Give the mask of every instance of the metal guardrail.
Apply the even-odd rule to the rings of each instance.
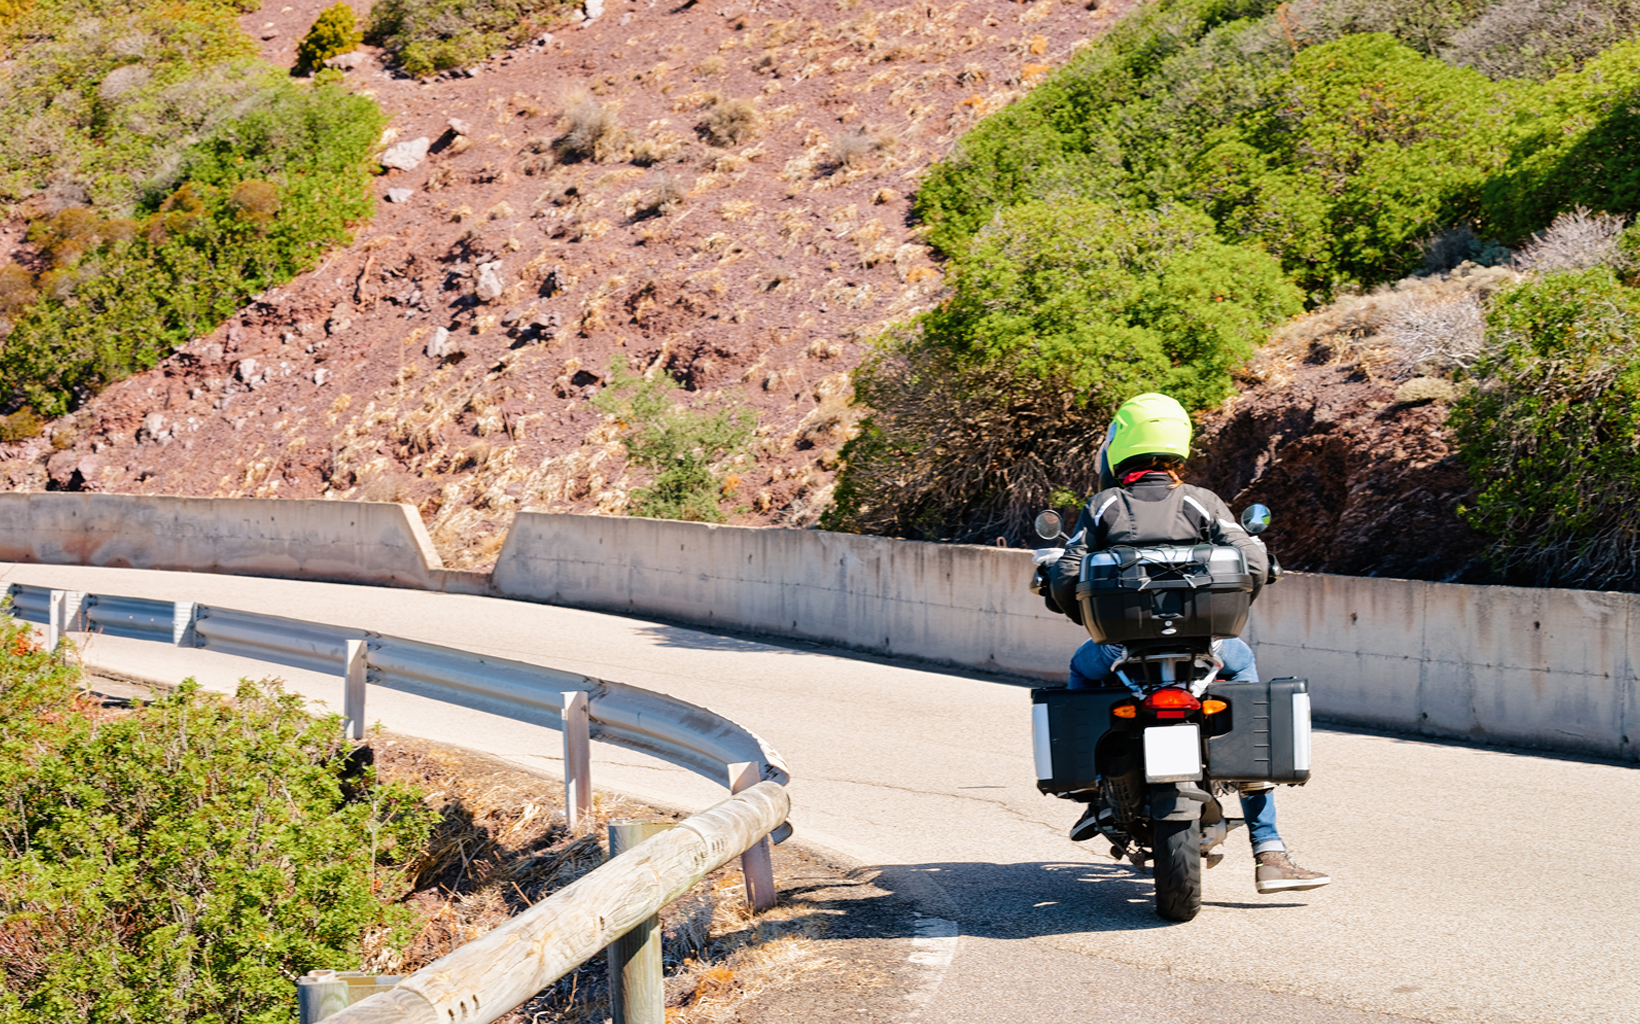
[[[327,1019],[339,1022],[414,1021],[478,1024],[496,1019],[653,915],[715,868],[741,856],[749,902],[759,911],[773,905],[775,896],[769,844],[789,837],[786,765],[775,751],[752,732],[703,707],[631,685],[362,630],[239,610],[12,584],[8,589],[14,617],[47,626],[47,643],[54,648],[63,632],[77,629],[195,647],[343,677],[345,716],[355,738],[362,736],[367,682],[563,731],[568,819],[572,828],[591,807],[589,739],[645,753],[706,776],[730,788],[732,798],[631,849],[515,919],[381,993]],[[498,949],[517,962],[505,972],[495,970]]]

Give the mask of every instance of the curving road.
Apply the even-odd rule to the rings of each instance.
[[[1640,1024],[1640,768],[1325,729],[1315,735],[1315,781],[1280,795],[1281,829],[1301,862],[1331,872],[1332,887],[1271,898],[1256,895],[1244,832],[1233,835],[1224,864],[1206,873],[1204,911],[1193,923],[1169,926],[1153,915],[1149,878],[1106,857],[1101,842],[1078,846],[1064,838],[1074,807],[1036,794],[1031,759],[1028,691],[1012,681],[847,654],[808,645],[778,645],[590,612],[463,596],[190,574],[0,563],[0,585],[11,582],[213,604],[356,626],[634,683],[710,707],[761,734],[791,767],[797,837],[840,857],[882,868],[878,884],[910,897],[925,914],[956,921],[961,935],[950,967],[925,1004],[908,1004],[904,1018],[925,1021],[1454,1021]],[[395,730],[491,751],[531,766],[558,769],[559,734],[373,687],[367,716]],[[600,746],[594,753],[594,782],[664,806],[701,807],[723,791],[685,772],[629,752]],[[258,667],[213,653],[100,637],[90,640],[86,659],[167,680],[191,674],[218,688]],[[296,690],[340,704],[340,681],[312,673],[280,671]],[[1079,638],[1067,624],[1066,654]]]

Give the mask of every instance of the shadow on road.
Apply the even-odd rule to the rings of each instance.
[[[1154,884],[1148,872],[1124,863],[1031,862],[1008,864],[950,863],[875,866],[854,872],[878,889],[905,899],[925,913],[958,921],[963,934],[998,939],[1024,939],[1048,935],[1149,930],[1173,926],[1154,914]],[[1271,910],[1300,906],[1284,900],[1265,902],[1208,902],[1204,905],[1241,910]]]

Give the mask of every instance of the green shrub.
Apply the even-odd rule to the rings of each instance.
[[[356,29],[356,17],[351,7],[345,3],[337,3],[322,11],[298,47],[296,73],[309,74],[323,64],[329,58],[355,50],[362,41],[362,33]]]
[[[257,105],[181,155],[182,185],[149,208],[140,231],[129,235],[101,227],[102,243],[81,258],[57,295],[40,299],[20,314],[0,356],[0,377],[13,390],[12,401],[25,401],[47,416],[61,415],[83,396],[156,362],[179,345],[208,332],[252,296],[314,266],[325,249],[348,240],[350,224],[370,215],[370,157],[384,121],[373,102],[334,86],[302,87],[276,77]]]
[[[1488,354],[1473,370],[1480,383],[1456,402],[1451,422],[1464,460],[1478,489],[1474,505],[1460,510],[1465,521],[1493,538],[1491,557],[1497,568],[1519,583],[1640,590],[1640,552],[1633,540],[1640,528],[1640,293],[1620,285],[1609,267],[1547,275],[1499,293],[1488,310]]]
[[[371,7],[364,33],[364,40],[389,50],[406,72],[419,77],[481,61],[510,43],[520,43],[539,33],[543,25],[578,6],[577,0],[380,0]]]
[[[203,692],[192,684],[127,715],[110,715],[80,702],[73,669],[27,642],[22,626],[0,614],[0,842],[8,852],[0,864],[0,1016],[6,1024],[131,1020],[280,1023],[291,1019],[294,978],[309,970],[359,965],[364,935],[408,923],[408,911],[394,902],[407,890],[404,861],[419,853],[431,816],[410,790],[358,782],[352,800],[344,797],[346,762],[338,718],[312,719],[274,684],[243,684],[235,700]]]
[[[1613,47],[1578,72],[1558,76],[1529,98],[1529,110],[1536,116],[1526,125],[1505,169],[1485,184],[1484,199],[1485,222],[1507,242],[1514,245],[1550,223],[1556,215],[1580,206],[1613,214],[1640,213],[1640,163],[1633,156],[1640,148],[1640,39],[1632,39]]]
[[[724,522],[721,500],[727,489],[719,467],[744,452],[753,434],[755,419],[747,410],[696,411],[678,405],[668,393],[681,385],[663,371],[648,377],[630,372],[624,357],[618,357],[612,367],[607,387],[593,398],[594,405],[621,420],[629,429],[624,441],[630,462],[654,472],[650,484],[631,493],[630,515],[704,522]]]
[[[1248,357],[1272,324],[1300,310],[1300,297],[1268,255],[1218,242],[1207,219],[1194,211],[1124,212],[1108,204],[1084,202],[1022,204],[1002,211],[951,264],[951,297],[904,330],[892,332],[856,378],[856,398],[873,410],[860,435],[844,449],[845,466],[827,528],[928,538],[990,541],[998,532],[1023,539],[1030,518],[1056,488],[1087,489],[1095,479],[1092,455],[1113,408],[1135,393],[1158,389],[1196,410],[1216,404],[1231,392],[1231,371]]]

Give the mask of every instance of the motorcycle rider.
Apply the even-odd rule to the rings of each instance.
[[[1179,475],[1188,453],[1193,427],[1187,413],[1173,398],[1149,392],[1130,399],[1119,408],[1100,454],[1101,489],[1083,508],[1061,559],[1051,568],[1048,606],[1080,622],[1080,610],[1074,596],[1083,558],[1089,551],[1120,545],[1206,543],[1234,545],[1243,552],[1254,583],[1252,598],[1256,599],[1269,571],[1269,556],[1262,542],[1245,531],[1215,492],[1183,483]],[[1303,868],[1293,862],[1277,829],[1273,783],[1246,783],[1239,786],[1243,814],[1248,826],[1256,863],[1255,882],[1258,893],[1313,889],[1331,883],[1328,875]],[[1068,687],[1075,689],[1107,685],[1122,648],[1089,640],[1080,646],[1071,660]],[[1220,674],[1236,681],[1258,680],[1252,649],[1242,640],[1232,637],[1213,640],[1213,652],[1224,663]],[[1072,841],[1085,841],[1098,833],[1092,806],[1070,830]]]

